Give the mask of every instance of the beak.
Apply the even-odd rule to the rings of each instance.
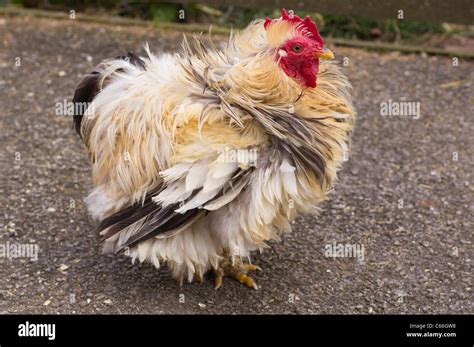
[[[321,59],[319,58],[326,59],[333,59],[334,57],[334,56],[333,52],[326,48],[325,48],[321,51],[317,51],[314,53],[314,57],[317,59]]]

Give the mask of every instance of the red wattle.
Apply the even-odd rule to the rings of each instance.
[[[288,76],[296,79],[300,82],[306,87],[311,88],[315,88],[317,84],[317,76],[319,69],[319,60],[309,59],[301,63],[297,63],[292,65],[288,65],[288,61],[282,60],[280,61],[280,65],[283,70]]]

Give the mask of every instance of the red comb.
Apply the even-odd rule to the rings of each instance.
[[[311,20],[309,16],[306,16],[304,20],[300,17],[291,13],[290,15],[284,8],[282,14],[281,20],[288,21],[294,24],[310,33],[315,40],[321,44],[323,47],[325,43],[318,31],[316,24]],[[273,19],[267,18],[264,24],[264,28],[267,29],[268,25],[272,22],[281,19]]]

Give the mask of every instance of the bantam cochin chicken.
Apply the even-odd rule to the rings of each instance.
[[[166,263],[175,278],[182,284],[183,279],[202,281],[204,274],[211,270],[215,272],[215,288],[221,287],[224,276],[229,276],[253,288],[259,288],[248,272],[259,268],[250,262],[251,251],[266,249],[268,240],[278,240],[281,232],[289,229],[297,213],[310,211],[325,198],[336,180],[336,174],[347,153],[355,116],[349,93],[350,86],[318,32],[316,24],[308,17],[303,19],[284,10],[280,19],[255,20],[239,33],[231,34],[228,44],[219,49],[195,36],[192,45],[184,38],[181,53],[153,55],[146,45],[147,57],[138,57],[132,53],[102,62],[79,82],[74,95],[74,103],[90,103],[86,112],[74,115],[75,127],[88,149],[92,164],[93,189],[86,200],[91,215],[100,221],[99,230],[104,242],[104,251],[117,253],[123,251],[134,260],[148,261],[158,267]]]

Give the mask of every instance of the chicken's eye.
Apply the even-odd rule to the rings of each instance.
[[[300,44],[294,44],[291,48],[293,52],[298,53],[299,53],[303,50],[303,46]]]

